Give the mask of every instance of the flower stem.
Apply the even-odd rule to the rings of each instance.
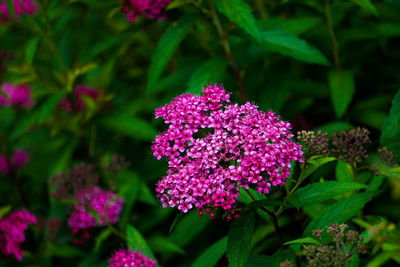
[[[286,241],[286,240],[281,231],[279,227],[278,220],[277,216],[273,212],[268,209],[264,207],[260,207],[260,209],[270,215],[275,231],[277,234],[282,243],[285,243]],[[247,189],[245,189],[246,192],[254,202],[256,199],[252,193]]]
[[[329,34],[332,44],[332,50],[334,58],[335,66],[338,72],[339,70],[340,72],[341,68],[339,56],[339,44],[336,37],[333,27],[331,11],[331,7],[329,1],[330,0],[325,0],[325,6],[326,14],[327,26]]]
[[[231,66],[234,72],[237,82],[239,89],[239,93],[241,98],[243,102],[248,102],[248,99],[246,91],[244,85],[241,72],[235,60],[230,47],[226,34],[225,34],[219,19],[214,5],[212,3],[211,6],[211,15],[216,28],[227,59]]]

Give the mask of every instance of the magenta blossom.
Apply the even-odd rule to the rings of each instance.
[[[4,175],[8,174],[11,170],[15,170],[19,169],[25,165],[29,160],[29,155],[26,151],[22,150],[15,150],[15,151],[11,159],[3,155],[0,155],[0,172]]]
[[[152,260],[149,258],[138,252],[132,252],[132,251],[128,249],[124,249],[122,250],[116,251],[112,256],[109,261],[109,267],[155,267],[156,263]]]
[[[31,92],[30,88],[26,85],[14,85],[7,83],[6,83],[1,86],[0,93],[0,106],[13,106],[17,107],[28,108],[32,107],[33,103],[33,101],[31,98]]]
[[[31,15],[32,15],[37,12],[37,7],[34,1],[32,0],[13,0],[12,2],[14,7],[15,17],[18,19],[22,14]],[[5,23],[10,21],[11,19],[11,15],[9,9],[5,0],[3,0],[0,4],[0,21],[4,22]]]
[[[28,226],[28,224],[36,224],[36,219],[35,215],[25,210],[17,210],[12,212],[6,217],[0,220],[0,249],[5,256],[14,255],[16,259],[21,260],[24,254],[24,253],[20,247],[20,245],[25,239],[24,233]]]
[[[115,193],[109,192],[98,187],[94,187],[82,191],[76,194],[76,196],[78,203],[74,205],[72,213],[68,223],[74,234],[79,233],[79,230],[95,227],[109,223],[115,223],[118,221],[124,200],[122,198],[118,198]],[[98,222],[93,215],[93,213],[97,215]]]
[[[66,99],[61,100],[59,106],[64,110],[70,113],[74,110],[78,112],[84,112],[86,108],[85,105],[83,98],[85,96],[95,100],[100,96],[100,91],[94,89],[87,86],[80,85],[75,88],[74,93],[75,101],[75,105],[72,104],[70,100]]]
[[[122,12],[124,12],[128,21],[135,21],[138,16],[144,14],[151,19],[164,19],[166,15],[165,14],[165,9],[173,0],[124,0],[124,4],[122,8]]]
[[[279,116],[270,111],[266,113],[259,111],[256,105],[249,103],[242,105],[230,104],[230,94],[225,91],[222,86],[211,85],[203,89],[203,96],[197,96],[190,94],[184,94],[174,99],[170,104],[156,109],[156,118],[162,117],[169,126],[167,130],[156,137],[152,147],[154,155],[158,160],[165,156],[168,160],[169,169],[165,178],[158,182],[156,191],[164,207],[171,206],[176,206],[184,212],[194,208],[208,212],[212,209],[222,208],[228,214],[233,214],[232,210],[239,195],[239,187],[245,188],[254,187],[258,192],[266,194],[270,191],[271,186],[283,185],[290,174],[291,160],[303,161],[301,146],[292,140],[291,124],[280,120]],[[214,213],[209,214],[213,217]]]

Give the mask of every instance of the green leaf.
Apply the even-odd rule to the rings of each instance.
[[[380,139],[382,146],[387,146],[388,150],[393,152],[396,161],[398,162],[400,159],[400,89],[394,99],[390,110],[389,115],[385,122]]]
[[[198,234],[210,223],[210,218],[207,216],[199,216],[197,211],[193,211],[186,215],[177,222],[175,227],[174,227],[170,237],[173,242],[182,248],[186,245]]]
[[[109,36],[91,46],[88,50],[82,53],[81,62],[86,62],[90,60],[94,57],[111,48],[115,45],[125,43],[132,36],[131,33],[126,33],[122,34],[110,36]]]
[[[51,115],[51,113],[54,109],[65,96],[67,93],[68,92],[64,90],[59,92],[58,92],[50,96],[46,101],[40,108],[39,111],[38,119],[38,123],[42,123],[45,119]]]
[[[118,195],[124,198],[124,208],[122,211],[121,217],[119,221],[119,226],[124,229],[128,222],[131,214],[132,209],[137,199],[140,192],[140,182],[136,173],[128,170],[123,170],[118,173],[117,178],[117,188],[119,188]]]
[[[36,37],[32,39],[28,41],[27,40],[27,44],[25,48],[25,54],[27,62],[31,65],[33,62],[34,56],[36,52],[37,48],[40,38],[41,37]]]
[[[373,193],[368,192],[355,195],[344,199],[326,208],[316,217],[310,222],[304,232],[304,236],[311,236],[313,230],[320,229],[333,223],[341,223],[345,222],[355,216],[365,205],[368,202],[372,199]]]
[[[335,160],[335,158],[333,157],[320,157],[316,156],[318,157],[312,157],[308,160],[308,164],[305,168],[305,169],[302,173],[299,178],[300,180],[300,182],[302,182],[309,176],[318,169],[318,168],[327,163]]]
[[[12,207],[11,205],[6,205],[8,206],[4,206],[0,207],[0,219],[2,218],[11,211]]]
[[[376,16],[379,16],[379,14],[377,10],[373,4],[372,4],[370,0],[349,0],[360,6],[366,10],[372,13]]]
[[[262,199],[264,200],[257,200],[252,202],[247,205],[247,208],[251,208],[268,207],[274,207],[284,205],[284,203],[282,201],[266,199]]]
[[[154,127],[146,121],[139,118],[131,117],[123,115],[111,115],[113,116],[108,116],[100,118],[100,124],[114,131],[119,134],[124,134],[138,139],[145,140],[149,140],[147,141],[153,140],[157,133]]]
[[[310,30],[318,25],[322,21],[318,18],[311,17],[293,18],[289,19],[283,18],[277,17],[279,18],[272,18],[257,20],[258,25],[261,30],[271,30],[280,29],[295,35],[300,35]]]
[[[32,126],[36,124],[37,118],[37,112],[33,111],[31,111],[22,117],[17,121],[11,134],[11,140],[14,141],[16,140],[28,131],[31,127]]]
[[[212,267],[216,265],[221,257],[225,254],[227,247],[227,242],[228,238],[224,237],[212,245],[204,252],[199,256],[193,264],[192,267]]]
[[[251,250],[251,240],[254,229],[255,221],[255,212],[253,209],[252,211],[241,212],[240,218],[235,219],[232,223],[229,228],[227,246],[227,255],[229,262],[229,267],[241,267],[245,265],[247,261],[249,254]]]
[[[202,63],[196,70],[191,77],[188,83],[188,88],[187,93],[197,94],[201,94],[203,88],[208,84],[212,82],[218,83],[223,75],[227,65],[226,59],[222,58],[212,58]]]
[[[336,180],[340,182],[350,182],[354,181],[354,176],[353,171],[351,165],[343,161],[338,161],[336,167]]]
[[[259,31],[256,22],[256,20],[252,13],[252,9],[242,0],[215,0],[214,2],[219,12],[223,13],[228,19],[236,23],[240,27],[252,36],[259,42],[261,40]]]
[[[279,53],[283,55],[291,57],[304,62],[318,64],[326,66],[330,65],[329,61],[326,58],[318,49],[310,45],[305,41],[292,34],[289,33],[282,30],[272,30],[270,31],[266,31],[261,33],[261,42],[262,46],[271,51]]]
[[[156,84],[162,73],[166,65],[181,42],[189,31],[195,20],[194,20],[193,16],[185,16],[179,20],[177,24],[170,26],[164,33],[160,40],[154,53],[152,57],[148,74],[147,95],[152,91],[152,87]]]
[[[105,243],[105,239],[106,241],[110,235],[111,237],[112,233],[109,229],[104,229],[98,234],[97,235],[95,241],[95,247],[94,245],[93,251],[94,253],[98,253],[103,243]]]
[[[262,255],[262,256],[251,256],[245,266],[248,267],[258,267],[263,266],[278,267],[282,266],[280,264],[286,260],[288,260],[295,264],[296,260],[296,254],[294,250],[290,248],[279,248],[273,255],[269,256]]]
[[[138,230],[135,229],[132,225],[128,225],[126,234],[127,242],[128,247],[134,251],[139,251],[145,255],[154,258],[152,251],[143,237]]]
[[[320,242],[320,241],[313,239],[315,238],[309,237],[303,237],[305,238],[301,238],[284,243],[283,245],[300,244],[314,244],[319,246],[323,245]]]
[[[346,110],[352,99],[355,91],[355,86],[353,74],[349,71],[342,70],[340,71],[333,70],[329,72],[328,77],[332,100],[336,114],[337,118],[341,118]]]
[[[155,253],[168,253],[166,254],[178,253],[183,255],[186,254],[184,250],[168,239],[164,237],[160,236],[156,236],[149,239],[149,244]]]
[[[327,181],[327,182],[314,183],[298,189],[286,200],[290,203],[297,207],[297,208],[309,206],[317,203],[332,199],[335,199],[335,197],[340,196],[346,193],[368,188],[368,186],[363,184],[352,182]]]
[[[65,258],[75,258],[84,255],[84,252],[80,249],[72,246],[66,245],[56,245],[52,243],[48,243],[48,244],[45,251],[45,255],[48,256],[53,256]]]
[[[175,0],[173,1],[168,5],[166,9],[168,10],[178,8],[183,6],[194,2],[194,0]]]

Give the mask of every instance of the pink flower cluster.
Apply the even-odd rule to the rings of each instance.
[[[86,108],[85,105],[83,97],[88,97],[94,100],[95,100],[99,97],[100,93],[98,90],[94,90],[94,89],[87,86],[86,86],[81,85],[76,87],[74,93],[75,102],[73,105],[70,100],[66,99],[61,100],[59,105],[62,109],[69,113],[70,113],[74,110],[78,112],[84,112]]]
[[[37,12],[37,7],[33,0],[13,0],[12,3],[13,3],[15,15],[17,19],[23,14],[32,15]],[[10,21],[11,19],[11,15],[7,5],[7,2],[4,0],[0,3],[0,21],[5,23]]]
[[[117,251],[113,254],[109,261],[109,267],[155,267],[156,263],[147,257],[142,254],[138,252],[132,252],[131,250],[127,249],[122,249],[124,250]]]
[[[21,260],[24,254],[23,250],[20,248],[20,244],[26,239],[24,233],[28,226],[28,224],[36,224],[36,219],[35,215],[25,210],[16,210],[11,213],[6,217],[0,220],[0,249],[5,256],[14,255],[16,259]]]
[[[128,21],[135,21],[138,15],[145,14],[148,18],[153,19],[165,19],[165,9],[173,0],[124,0],[124,4],[122,8],[122,12],[124,12]]]
[[[258,192],[268,194],[271,186],[283,185],[290,174],[291,160],[303,161],[303,154],[300,145],[291,140],[294,135],[289,131],[292,125],[281,120],[275,113],[259,111],[256,105],[249,103],[242,105],[230,104],[230,94],[226,92],[222,86],[211,85],[203,89],[203,96],[197,96],[190,94],[184,94],[174,99],[170,104],[156,109],[156,118],[162,117],[169,126],[167,130],[156,137],[152,147],[154,156],[158,159],[164,157],[168,158],[169,169],[165,178],[158,182],[156,191],[164,207],[177,205],[179,210],[186,212],[192,208],[196,208],[208,212],[212,209],[222,208],[227,213],[233,213],[234,204],[239,195],[239,186],[247,189],[251,186],[256,188]]]
[[[117,198],[116,194],[102,189],[98,187],[93,187],[78,193],[76,195],[78,203],[73,206],[73,210],[68,222],[69,225],[73,233],[78,233],[82,229],[90,228],[98,226],[96,219],[91,212],[93,212],[97,215],[100,225],[104,225],[108,223],[115,223],[118,221],[124,200],[121,198]]]
[[[8,174],[11,170],[15,170],[20,168],[26,164],[29,160],[29,154],[26,152],[22,150],[15,150],[15,151],[11,159],[8,158],[4,155],[0,155],[0,172],[4,175]]]
[[[18,107],[29,108],[33,105],[33,101],[31,98],[31,92],[30,88],[26,85],[13,85],[8,83],[4,83],[1,87],[0,92],[0,106],[13,106]]]

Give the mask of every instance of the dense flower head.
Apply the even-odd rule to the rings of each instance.
[[[74,93],[74,103],[73,105],[69,99],[64,99],[60,101],[60,107],[64,110],[70,113],[71,112],[75,110],[75,111],[80,112],[84,112],[86,109],[85,103],[83,98],[86,97],[95,100],[100,96],[100,91],[87,86],[80,85],[75,88]]]
[[[109,267],[155,267],[156,263],[152,260],[139,252],[134,252],[128,249],[124,249],[122,250],[116,251],[112,256],[109,261]]]
[[[15,210],[8,215],[4,218],[0,220],[0,249],[2,253],[6,256],[14,255],[16,259],[21,260],[24,254],[23,250],[20,248],[20,244],[25,240],[25,235],[24,233],[28,226],[28,224],[36,224],[36,216],[30,212],[25,210]]]
[[[31,15],[35,14],[37,10],[37,6],[33,0],[13,0],[12,3],[14,8],[15,16],[18,19],[22,14]],[[5,0],[3,0],[0,4],[0,21],[3,22],[7,22],[11,20],[11,15],[9,9]]]
[[[76,194],[78,203],[73,206],[73,210],[68,222],[69,226],[75,234],[81,229],[91,228],[109,223],[115,223],[118,221],[124,200],[122,198],[118,198],[115,193],[104,190],[98,187],[92,187]],[[98,222],[93,214],[94,212],[97,215]]]
[[[184,94],[177,97],[168,105],[158,108],[155,114],[157,118],[162,117],[169,126],[167,130],[156,137],[152,147],[154,156],[158,159],[164,157],[168,158],[169,169],[166,176],[158,184],[156,189],[164,207],[177,205],[179,210],[185,212],[194,207],[207,212],[215,208],[221,208],[227,212],[231,211],[239,195],[239,186],[244,188],[255,187],[259,193],[269,193],[271,186],[283,185],[289,176],[292,160],[303,161],[303,155],[300,145],[291,140],[294,135],[290,132],[291,124],[280,120],[279,116],[270,111],[266,113],[259,111],[257,106],[251,103],[247,103],[243,105],[230,104],[230,94],[226,92],[222,86],[210,85],[203,89],[203,96],[197,96],[190,94]]]
[[[28,86],[23,84],[21,85],[14,85],[9,83],[5,83],[1,86],[0,93],[0,106],[12,106],[17,107],[28,108],[32,107],[33,103],[33,101],[31,98],[31,90]]]
[[[124,12],[128,21],[135,21],[137,17],[142,14],[145,14],[148,18],[153,19],[165,19],[165,9],[173,0],[124,0],[124,4],[122,8],[122,12]]]
[[[4,155],[0,155],[0,172],[4,175],[8,174],[11,170],[15,170],[19,169],[25,165],[29,160],[30,156],[27,152],[23,150],[18,149],[14,151],[14,152],[11,159]]]

